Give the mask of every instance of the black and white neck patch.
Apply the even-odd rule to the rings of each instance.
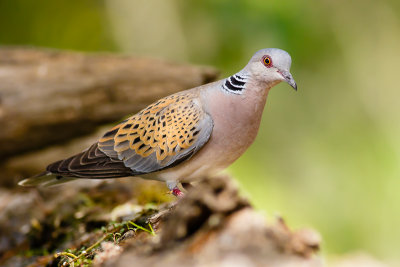
[[[245,89],[246,83],[248,79],[245,75],[242,75],[236,74],[227,78],[222,85],[222,88],[227,91],[231,93],[238,94],[242,94],[244,89]]]

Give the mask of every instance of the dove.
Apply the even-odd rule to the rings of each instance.
[[[62,183],[77,179],[103,179],[133,176],[166,182],[170,192],[176,196],[184,195],[178,185],[193,183],[207,176],[212,175],[228,167],[246,151],[256,138],[269,91],[274,86],[283,81],[287,83],[297,91],[297,86],[290,71],[291,57],[286,51],[275,48],[268,48],[257,51],[243,69],[228,78],[176,93],[159,100],[107,131],[98,141],[82,152],[68,158],[51,163],[44,172],[18,183],[23,186],[48,186]]]

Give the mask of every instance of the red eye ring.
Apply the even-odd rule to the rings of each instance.
[[[266,55],[264,57],[263,55],[262,62],[266,67],[271,67],[272,65],[272,60],[270,56]]]

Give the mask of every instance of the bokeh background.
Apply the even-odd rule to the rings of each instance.
[[[292,71],[300,90],[295,93],[287,84],[280,84],[270,93],[258,139],[246,154],[229,169],[241,186],[244,194],[248,195],[257,207],[270,217],[280,214],[294,227],[310,226],[316,228],[323,236],[323,252],[329,256],[355,251],[364,251],[389,262],[400,260],[400,126],[399,122],[400,106],[399,66],[400,54],[400,2],[396,0],[335,0],[244,1],[140,0],[0,0],[0,45],[27,45],[84,51],[106,51],[148,56],[201,65],[212,65],[220,69],[224,77],[241,69],[256,50],[267,47],[277,47],[287,50],[293,57]]]

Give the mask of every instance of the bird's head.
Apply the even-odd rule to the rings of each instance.
[[[257,82],[264,83],[269,87],[271,87],[276,84],[282,81],[286,82],[296,90],[297,90],[297,86],[290,72],[291,62],[291,58],[289,54],[285,51],[280,49],[274,48],[266,48],[268,49],[263,49],[256,52],[251,59],[245,69],[246,71],[250,72],[251,76],[255,78]]]

